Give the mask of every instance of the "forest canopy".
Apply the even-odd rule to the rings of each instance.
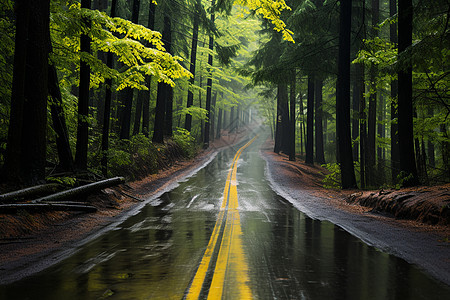
[[[190,157],[225,132],[236,132],[243,126],[257,120],[270,128],[275,144],[274,151],[288,154],[290,159],[303,159],[310,164],[317,163],[329,169],[325,185],[343,188],[393,186],[444,183],[450,181],[449,29],[449,2],[441,0],[354,1],[348,0],[166,0],[54,0],[48,1],[0,0],[0,161],[2,180],[27,185],[43,182],[58,175],[65,177],[126,175],[133,178],[157,171],[174,152]]]

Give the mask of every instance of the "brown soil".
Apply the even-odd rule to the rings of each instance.
[[[294,186],[298,186],[299,191],[306,190],[312,194],[327,200],[328,204],[336,208],[357,214],[363,214],[369,217],[394,221],[400,225],[416,230],[436,233],[444,240],[450,240],[450,184],[435,186],[425,186],[392,190],[365,191],[357,190],[336,190],[323,188],[322,180],[328,172],[325,168],[315,165],[309,165],[300,160],[293,162],[289,160],[286,154],[276,154],[272,151],[273,147],[273,141],[267,141],[263,146],[262,150],[265,157],[277,162],[275,171],[290,179]]]
[[[15,214],[0,214],[0,265],[24,259],[31,254],[49,252],[85,238],[112,222],[145,199],[165,189],[172,181],[184,176],[192,170],[204,163],[208,157],[220,149],[237,143],[246,136],[251,128],[243,128],[238,133],[230,134],[226,132],[222,132],[222,138],[213,142],[208,149],[202,151],[192,160],[180,160],[172,163],[170,167],[162,170],[157,174],[150,175],[141,180],[106,189],[97,194],[89,196],[85,201],[94,205],[98,208],[98,212],[89,214],[77,212],[29,212],[22,210]]]

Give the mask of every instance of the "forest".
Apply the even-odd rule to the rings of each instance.
[[[274,152],[288,154],[290,160],[300,159],[309,164],[323,165],[329,170],[324,186],[367,189],[371,188],[442,184],[450,182],[450,128],[449,31],[450,2],[443,0],[221,0],[92,0],[0,0],[0,182],[26,186],[55,181],[73,185],[76,180],[122,176],[133,179],[156,172],[170,160],[181,157],[190,158],[224,133],[233,132],[256,120],[263,122],[271,131],[275,143]]]

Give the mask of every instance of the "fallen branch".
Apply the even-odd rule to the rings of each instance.
[[[31,187],[19,190],[4,194],[0,195],[0,203],[9,203],[17,201],[26,198],[34,197],[38,195],[55,193],[57,191],[61,189],[61,185],[60,185],[56,183],[52,183],[48,184],[45,184]]]
[[[30,204],[27,203],[23,204],[8,204],[0,205],[0,213],[14,213],[20,210],[46,211],[77,211],[92,212],[96,212],[97,208],[93,206],[89,205],[75,205],[61,204],[39,203],[34,203]]]
[[[69,200],[78,196],[96,192],[103,189],[120,184],[125,182],[125,179],[122,177],[116,177],[89,184],[68,190],[53,194],[48,196],[42,197],[31,202],[36,203],[54,201],[62,201]]]

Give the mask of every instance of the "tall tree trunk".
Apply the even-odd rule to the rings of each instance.
[[[49,1],[32,1],[30,4],[31,8],[29,16],[28,39],[26,54],[25,99],[24,105],[22,143],[21,148],[21,170],[26,183],[33,184],[39,184],[45,177],[46,152],[47,110],[48,88],[48,64],[50,39],[49,26]]]
[[[212,113],[210,115],[210,125],[211,123],[210,130],[210,140],[212,140],[212,142],[215,138],[215,125],[216,109],[216,105],[218,93],[217,90],[214,94],[214,95],[212,98],[212,102],[211,109]]]
[[[341,169],[341,184],[343,189],[356,188],[356,182],[353,163],[350,121],[350,64],[351,22],[352,0],[340,0],[340,20],[339,43],[338,72],[336,98],[337,132],[338,151],[339,155],[338,161]]]
[[[361,69],[359,64],[354,64],[355,75],[355,79],[353,82],[352,112],[351,116],[352,124],[352,132],[353,150],[352,148],[353,154],[353,161],[359,161],[359,142],[356,141],[359,135],[359,112],[361,89],[360,83],[361,73],[360,75]]]
[[[193,23],[193,33],[191,46],[190,63],[190,71],[193,76],[189,81],[190,85],[194,85],[195,81],[195,73],[196,63],[197,49],[198,41],[199,23],[200,1],[197,1],[196,11],[194,12]],[[185,129],[191,132],[192,124],[192,114],[186,114],[185,123]],[[187,109],[193,105],[194,96],[192,90],[188,88]]]
[[[321,165],[325,163],[324,151],[323,128],[323,108],[322,110],[323,95],[322,91],[323,85],[323,80],[316,80],[315,83],[315,145],[316,143],[315,152],[315,161]]]
[[[211,69],[213,64],[213,58],[212,54],[208,54],[208,69],[207,73],[208,73],[207,85],[206,104],[207,118],[205,121],[204,147],[205,148],[209,148],[210,132],[210,123],[211,109],[212,87],[212,73]],[[211,24],[214,24],[215,18],[215,12],[214,14],[215,6],[215,0],[211,0]],[[209,49],[212,53],[214,46],[214,39],[213,35],[209,35]]]
[[[446,138],[441,141],[440,149],[441,147],[442,158],[444,170],[444,179],[449,181],[450,177],[450,143],[448,142],[449,136],[446,124],[441,123],[440,126],[440,131],[444,138]]]
[[[111,111],[112,89],[112,78],[105,79],[105,98],[103,122],[102,133],[102,146],[101,144],[102,154],[101,165],[102,173],[106,178],[107,176],[108,153],[109,147],[109,141],[110,123]],[[117,0],[112,0],[111,5],[111,11],[110,15],[113,19],[116,16]],[[106,67],[113,68],[113,54],[110,52],[108,52],[107,57]]]
[[[151,76],[146,76],[146,85],[148,89],[148,91],[144,91],[146,96],[143,98],[143,102],[142,125],[142,131],[147,138],[149,135],[150,113],[150,107],[151,87],[151,83],[152,81]],[[153,1],[149,1],[149,11],[148,24],[147,28],[152,29],[153,31],[155,24],[155,17],[156,5]]]
[[[369,73],[370,75],[370,91],[369,102],[368,123],[367,121],[368,129],[368,133],[366,149],[367,155],[367,167],[366,171],[368,184],[372,186],[376,184],[376,171],[375,167],[376,161],[376,144],[377,110],[377,86],[376,81],[378,70],[377,66],[371,64]],[[377,35],[377,31],[375,27],[379,22],[379,0],[372,0],[372,36],[374,39]]]
[[[133,103],[134,91],[131,87],[126,87],[123,91],[122,96],[123,94],[122,103],[122,108],[120,124],[120,139],[129,139],[130,137],[131,124]],[[136,24],[138,24],[139,18],[140,0],[133,0],[132,7],[132,12],[131,21]],[[134,124],[135,128],[134,131],[136,131],[136,126],[139,133],[140,121],[140,116],[135,118],[135,122]],[[136,111],[142,112],[142,101],[136,105]]]
[[[49,93],[52,98],[50,105],[52,121],[54,130],[56,134],[56,139],[57,149],[59,160],[59,168],[63,171],[73,171],[74,163],[71,149],[68,136],[68,132],[63,109],[62,95],[61,94],[57,73],[55,66],[49,63],[48,70],[48,89]],[[51,48],[51,42],[50,45]]]
[[[31,0],[18,0],[15,2],[16,20],[16,27],[15,46],[14,59],[13,76],[11,98],[10,119],[9,123],[6,156],[3,175],[5,181],[19,181],[21,178],[21,162],[22,152],[21,145],[23,129],[23,119],[25,97],[26,77],[27,47],[30,9],[30,4]]]
[[[168,106],[172,105],[172,100],[168,98],[172,95],[173,97],[172,87],[166,83],[160,82],[158,84],[158,88],[156,105],[154,125],[154,133],[152,138],[152,142],[163,143],[164,139],[164,134],[170,134],[172,130],[172,120],[170,120],[170,116],[166,115]],[[172,33],[171,26],[171,20],[169,16],[165,14],[164,21],[163,39],[165,42],[165,47],[167,52],[171,53],[171,37]]]
[[[89,110],[89,100],[90,78],[90,66],[84,61],[80,59],[80,76],[79,91],[78,114],[77,141],[76,146],[75,167],[80,170],[87,170],[88,133],[88,121],[87,121]],[[90,53],[90,38],[83,33],[80,38],[80,51],[83,52]],[[81,8],[86,8],[90,9],[91,5],[91,0],[81,0]],[[87,19],[85,22],[88,23]]]
[[[120,131],[119,138],[123,140],[128,140],[130,137],[130,133],[131,119],[133,99],[134,92],[132,88],[128,87],[127,87],[120,92],[121,98],[121,103],[122,103],[120,112],[119,116],[120,124]]]
[[[289,154],[290,142],[290,129],[289,106],[289,101],[288,88],[287,84],[282,84],[281,94],[282,100],[282,113],[281,124],[282,128],[281,137],[281,151],[285,153],[285,154]]]
[[[404,179],[403,186],[413,186],[419,184],[415,160],[414,149],[413,120],[412,85],[412,68],[411,66],[398,72],[398,86],[399,90],[398,99],[398,131],[399,139],[400,161],[400,169],[403,174]],[[411,46],[412,42],[412,32],[413,10],[412,0],[398,0],[398,38],[399,42],[398,47],[399,57],[403,55],[407,48]]]
[[[310,164],[314,163],[314,125],[314,94],[315,90],[314,83],[314,76],[309,74],[308,79],[308,87],[307,110],[307,123],[306,146],[306,152],[305,163]]]
[[[220,139],[221,137],[222,120],[223,111],[222,108],[219,108],[218,115],[217,125],[216,132],[216,139]]]
[[[293,73],[291,82],[290,87],[290,114],[289,147],[289,160],[291,161],[295,161],[295,140],[296,142],[295,133],[296,120],[295,115],[296,111],[295,107],[296,93],[296,70],[294,70]]]
[[[386,138],[385,131],[385,127],[384,123],[385,117],[385,105],[384,98],[381,94],[378,98],[379,103],[378,104],[378,109],[377,113],[379,122],[378,121],[377,128],[377,135],[382,139]],[[379,144],[377,147],[377,164],[378,182],[380,183],[384,183],[385,181],[385,177],[384,158],[384,152],[385,148]]]
[[[429,167],[435,168],[435,147],[433,142],[429,138],[427,142],[427,150],[428,164],[431,166]],[[434,116],[434,112],[432,107],[429,107],[428,110],[428,115],[429,117],[433,117]]]
[[[391,125],[390,129],[391,141],[391,170],[392,182],[395,183],[397,182],[397,178],[399,174],[400,168],[400,158],[398,138],[398,98],[398,79],[391,81]],[[398,42],[397,31],[397,23],[390,23],[390,41],[395,44],[399,43]],[[397,0],[390,0],[390,16],[392,17],[397,14]]]

